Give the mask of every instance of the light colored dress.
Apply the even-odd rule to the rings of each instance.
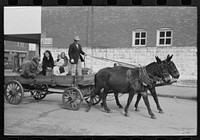
[[[64,63],[64,59],[60,59],[59,61],[55,62],[55,65],[53,69],[53,74],[58,76],[61,75],[66,75],[66,72],[60,73],[60,69],[59,71],[60,65],[61,67]]]

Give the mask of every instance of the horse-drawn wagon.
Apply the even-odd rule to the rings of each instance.
[[[5,98],[9,103],[17,105],[22,101],[24,97],[24,93],[27,92],[31,94],[31,96],[38,100],[44,99],[46,95],[54,93],[62,93],[62,100],[65,108],[72,110],[78,110],[81,106],[84,99],[89,105],[88,109],[85,111],[89,111],[91,106],[99,103],[102,98],[104,109],[109,111],[105,103],[107,94],[110,93],[114,93],[117,105],[119,106],[118,93],[129,93],[129,97],[133,91],[139,93],[138,94],[137,100],[135,105],[136,109],[139,101],[142,95],[141,92],[146,93],[143,97],[146,105],[151,116],[155,119],[155,117],[150,108],[148,99],[146,95],[149,89],[156,103],[159,112],[163,112],[158,102],[158,101],[155,89],[158,86],[169,85],[177,81],[170,78],[170,74],[174,78],[179,78],[179,73],[175,65],[171,60],[172,56],[168,55],[166,60],[162,61],[157,57],[156,58],[157,62],[153,62],[148,65],[144,67],[139,66],[134,68],[125,66],[114,67],[110,67],[103,69],[99,70],[95,75],[90,74],[86,74],[82,76],[38,76],[34,79],[21,77],[19,74],[13,73],[5,73],[5,79],[4,83],[5,85],[4,94]],[[112,80],[112,84],[107,82],[109,77],[114,73],[116,79]],[[114,85],[111,89],[107,84],[111,85],[116,83],[122,82],[118,85]],[[107,69],[111,69],[111,72],[100,72]],[[52,88],[60,91],[51,91]],[[127,106],[125,111],[127,116]],[[157,83],[157,81],[161,81],[161,83]],[[97,76],[99,72],[101,75]],[[124,83],[128,85],[123,86]],[[117,88],[117,90],[112,88]],[[100,77],[100,80],[97,79]],[[127,90],[131,90],[131,92]]]
[[[65,107],[66,108],[72,110],[78,110],[81,106],[83,101],[89,102],[91,90],[93,90],[94,86],[94,75],[72,76],[39,76],[33,79],[29,78],[24,78],[19,75],[20,74],[14,73],[6,73],[5,71],[4,78],[4,85],[5,83],[4,93],[5,99],[11,104],[17,105],[17,104],[21,103],[24,97],[25,97],[25,93],[30,93],[32,97],[36,100],[41,100],[46,97],[46,95],[54,93],[62,94],[62,100]],[[100,100],[98,96],[95,97],[93,104],[97,104]]]

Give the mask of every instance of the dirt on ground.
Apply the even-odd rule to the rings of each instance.
[[[21,104],[17,105],[11,105],[5,101],[4,114],[4,131],[5,135],[132,135],[130,136],[139,135],[196,135],[197,131],[197,100],[191,100],[181,99],[175,98],[159,97],[160,104],[163,110],[164,110],[164,114],[160,114],[156,108],[156,105],[151,95],[149,98],[152,110],[158,119],[151,119],[147,112],[146,106],[142,100],[139,104],[140,112],[136,112],[134,109],[134,105],[136,98],[135,96],[129,109],[130,117],[124,117],[124,110],[117,107],[115,101],[108,101],[108,106],[112,112],[110,113],[106,113],[103,108],[101,108],[100,104],[93,106],[89,112],[85,112],[86,106],[87,108],[87,103],[83,103],[81,108],[77,111],[67,110],[63,108],[62,95],[57,94],[48,95],[48,96],[40,102],[35,101],[33,98],[25,98]],[[123,95],[120,99],[121,104],[125,106],[127,101],[128,95]]]

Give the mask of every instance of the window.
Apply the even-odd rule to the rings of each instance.
[[[52,45],[53,43],[53,39],[51,38],[41,38],[41,44],[44,45]]]
[[[146,46],[147,40],[147,32],[143,30],[136,30],[134,31],[133,31],[132,46]]]
[[[20,47],[25,47],[25,43],[21,42],[17,42],[17,46]]]
[[[171,46],[172,45],[172,41],[173,33],[171,29],[159,29],[161,30],[157,30],[157,46]]]

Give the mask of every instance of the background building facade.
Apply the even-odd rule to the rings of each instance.
[[[173,60],[181,74],[180,79],[197,79],[197,9],[192,7],[42,7],[42,34],[41,53],[48,49],[52,51],[54,58],[56,58],[57,54],[63,51],[67,53],[69,45],[73,42],[73,38],[75,35],[79,35],[81,39],[80,43],[87,54],[98,57],[102,57],[132,64],[137,65],[139,64],[143,66],[155,61],[155,56],[159,56],[161,59],[165,59],[168,54],[173,54]],[[101,68],[108,66],[113,66],[113,62],[94,59],[88,56],[86,58],[85,66],[93,69],[94,73]]]

